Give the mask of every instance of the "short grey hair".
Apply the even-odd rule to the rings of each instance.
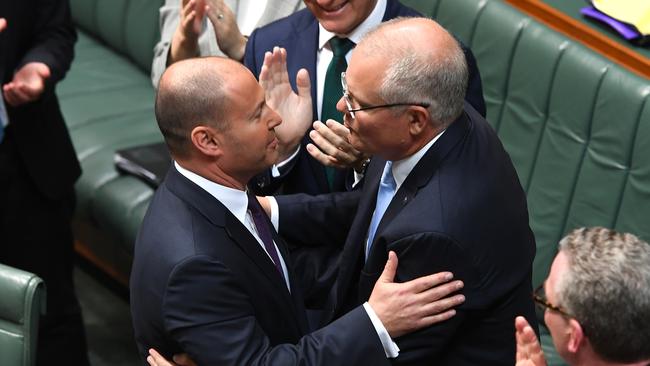
[[[224,89],[225,81],[221,74],[219,67],[216,67],[211,57],[181,61],[173,65],[163,74],[156,97],[155,106],[155,114],[158,125],[172,154],[181,157],[187,157],[190,150],[190,134],[193,128],[199,125],[208,125],[218,130],[225,130],[228,125],[225,108],[226,100]],[[176,72],[178,75],[168,75],[164,74]]]
[[[575,229],[560,241],[559,248],[567,257],[569,262],[568,272],[558,282],[555,290],[559,305],[565,308],[581,325],[595,352],[606,361],[628,363],[650,360],[650,245],[631,234],[618,232],[600,227]]]
[[[367,45],[374,51],[370,52],[389,56],[390,61],[378,94],[387,103],[428,103],[432,121],[445,127],[452,122],[462,113],[468,81],[468,69],[464,53],[459,43],[451,34],[447,33],[451,40],[450,47],[444,50],[436,49],[436,45],[431,45],[431,49],[423,49],[407,39],[396,43],[394,39],[388,40],[381,35],[381,29],[413,18],[399,17],[383,23],[364,37]]]

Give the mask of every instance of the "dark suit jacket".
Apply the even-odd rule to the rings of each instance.
[[[130,285],[132,316],[138,348],[144,360],[150,347],[154,347],[168,357],[175,353],[186,352],[200,365],[310,365],[361,364],[368,360],[373,364],[387,363],[383,348],[364,309],[359,307],[328,327],[308,335],[301,291],[293,279],[291,262],[282,240],[274,232],[274,238],[287,265],[292,283],[291,293],[265,252],[246,228],[216,199],[172,168],[154,196],[144,220],[136,244]]]
[[[52,75],[46,82],[45,92],[37,101],[15,108],[5,103],[10,121],[7,131],[7,141],[18,154],[34,183],[41,192],[50,199],[57,199],[71,192],[75,180],[79,177],[81,170],[54,92],[55,84],[62,79],[69,68],[73,57],[76,35],[70,16],[68,0],[40,0],[36,1],[0,1],[0,17],[7,18],[8,26],[0,35],[0,80],[3,85],[12,80],[15,71],[30,62],[42,62],[49,66]]]
[[[534,306],[531,297],[531,274],[535,248],[534,238],[529,228],[526,199],[512,164],[493,130],[479,114],[466,104],[465,113],[454,122],[422,158],[396,193],[379,225],[367,262],[364,263],[364,245],[375,204],[377,191],[385,160],[374,158],[369,167],[362,190],[314,197],[300,196],[279,197],[281,234],[291,240],[338,242],[347,232],[347,239],[339,267],[339,274],[335,288],[333,317],[368,298],[391,249],[397,253],[399,260],[396,280],[403,281],[445,270],[451,271],[465,283],[464,293],[467,299],[453,319],[398,339],[397,344],[402,350],[396,364],[454,365],[513,365],[515,358],[515,342],[513,324],[515,316],[524,315],[535,326]],[[318,228],[331,217],[337,217],[333,225],[324,225],[325,230]]]
[[[308,9],[304,9],[289,16],[254,31],[248,41],[244,58],[245,65],[257,76],[263,66],[264,52],[272,50],[274,46],[284,47],[287,51],[287,67],[292,85],[295,90],[295,76],[299,69],[306,68],[309,72],[312,88],[313,120],[318,120],[316,100],[316,57],[318,49],[318,36],[319,32],[318,21]],[[259,175],[250,187],[259,194],[272,194],[282,185],[282,194],[300,193],[317,194],[330,192],[324,167],[306,151],[305,146],[311,141],[306,133],[299,155],[284,170],[280,178],[271,178],[270,173]],[[485,108],[480,77],[473,53],[463,45],[470,73],[470,79],[466,99],[485,116]],[[383,19],[385,21],[398,17],[421,16],[421,14],[395,0],[388,0],[387,6]],[[351,171],[338,171],[335,177],[334,191],[343,191],[350,186]]]

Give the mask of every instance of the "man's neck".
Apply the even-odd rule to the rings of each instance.
[[[244,191],[246,190],[246,184],[241,182],[248,182],[252,177],[245,180],[242,178],[237,178],[225,172],[217,164],[200,161],[194,161],[190,159],[185,160],[181,159],[175,159],[176,163],[183,168],[210,181],[226,187]]]

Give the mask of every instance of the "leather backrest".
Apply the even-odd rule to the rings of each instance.
[[[44,291],[44,285],[41,279],[33,274],[0,264],[0,312],[0,353],[3,365],[20,365],[29,366],[34,364],[38,329],[38,323],[40,315],[44,310],[45,300]]]
[[[150,69],[153,56],[153,49],[160,36],[158,24],[159,10],[164,1],[160,0],[70,0],[71,10],[74,21],[82,30],[101,40],[117,52],[123,54],[148,73]]]
[[[634,74],[582,45],[528,17],[504,2],[495,0],[411,0],[406,2],[432,16],[469,46],[476,56],[482,77],[489,122],[497,131],[518,172],[521,183],[527,193],[531,226],[537,240],[537,253],[534,266],[534,284],[539,284],[546,277],[560,238],[575,227],[599,225],[635,234],[650,242],[650,81]]]

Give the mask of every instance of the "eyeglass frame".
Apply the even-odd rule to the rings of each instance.
[[[553,304],[548,301],[545,294],[542,297],[541,293],[544,289],[544,283],[542,283],[533,291],[532,295],[533,301],[544,308],[544,310],[549,309],[558,313],[568,318],[576,318],[560,307]]]
[[[417,106],[426,108],[430,107],[430,103],[391,103],[387,104],[354,108],[353,109],[348,90],[347,82],[345,78],[346,72],[341,72],[341,81],[343,93],[343,98],[346,105],[347,111],[350,115],[353,120],[356,119],[355,112],[374,109],[383,108],[390,108],[398,106]]]

